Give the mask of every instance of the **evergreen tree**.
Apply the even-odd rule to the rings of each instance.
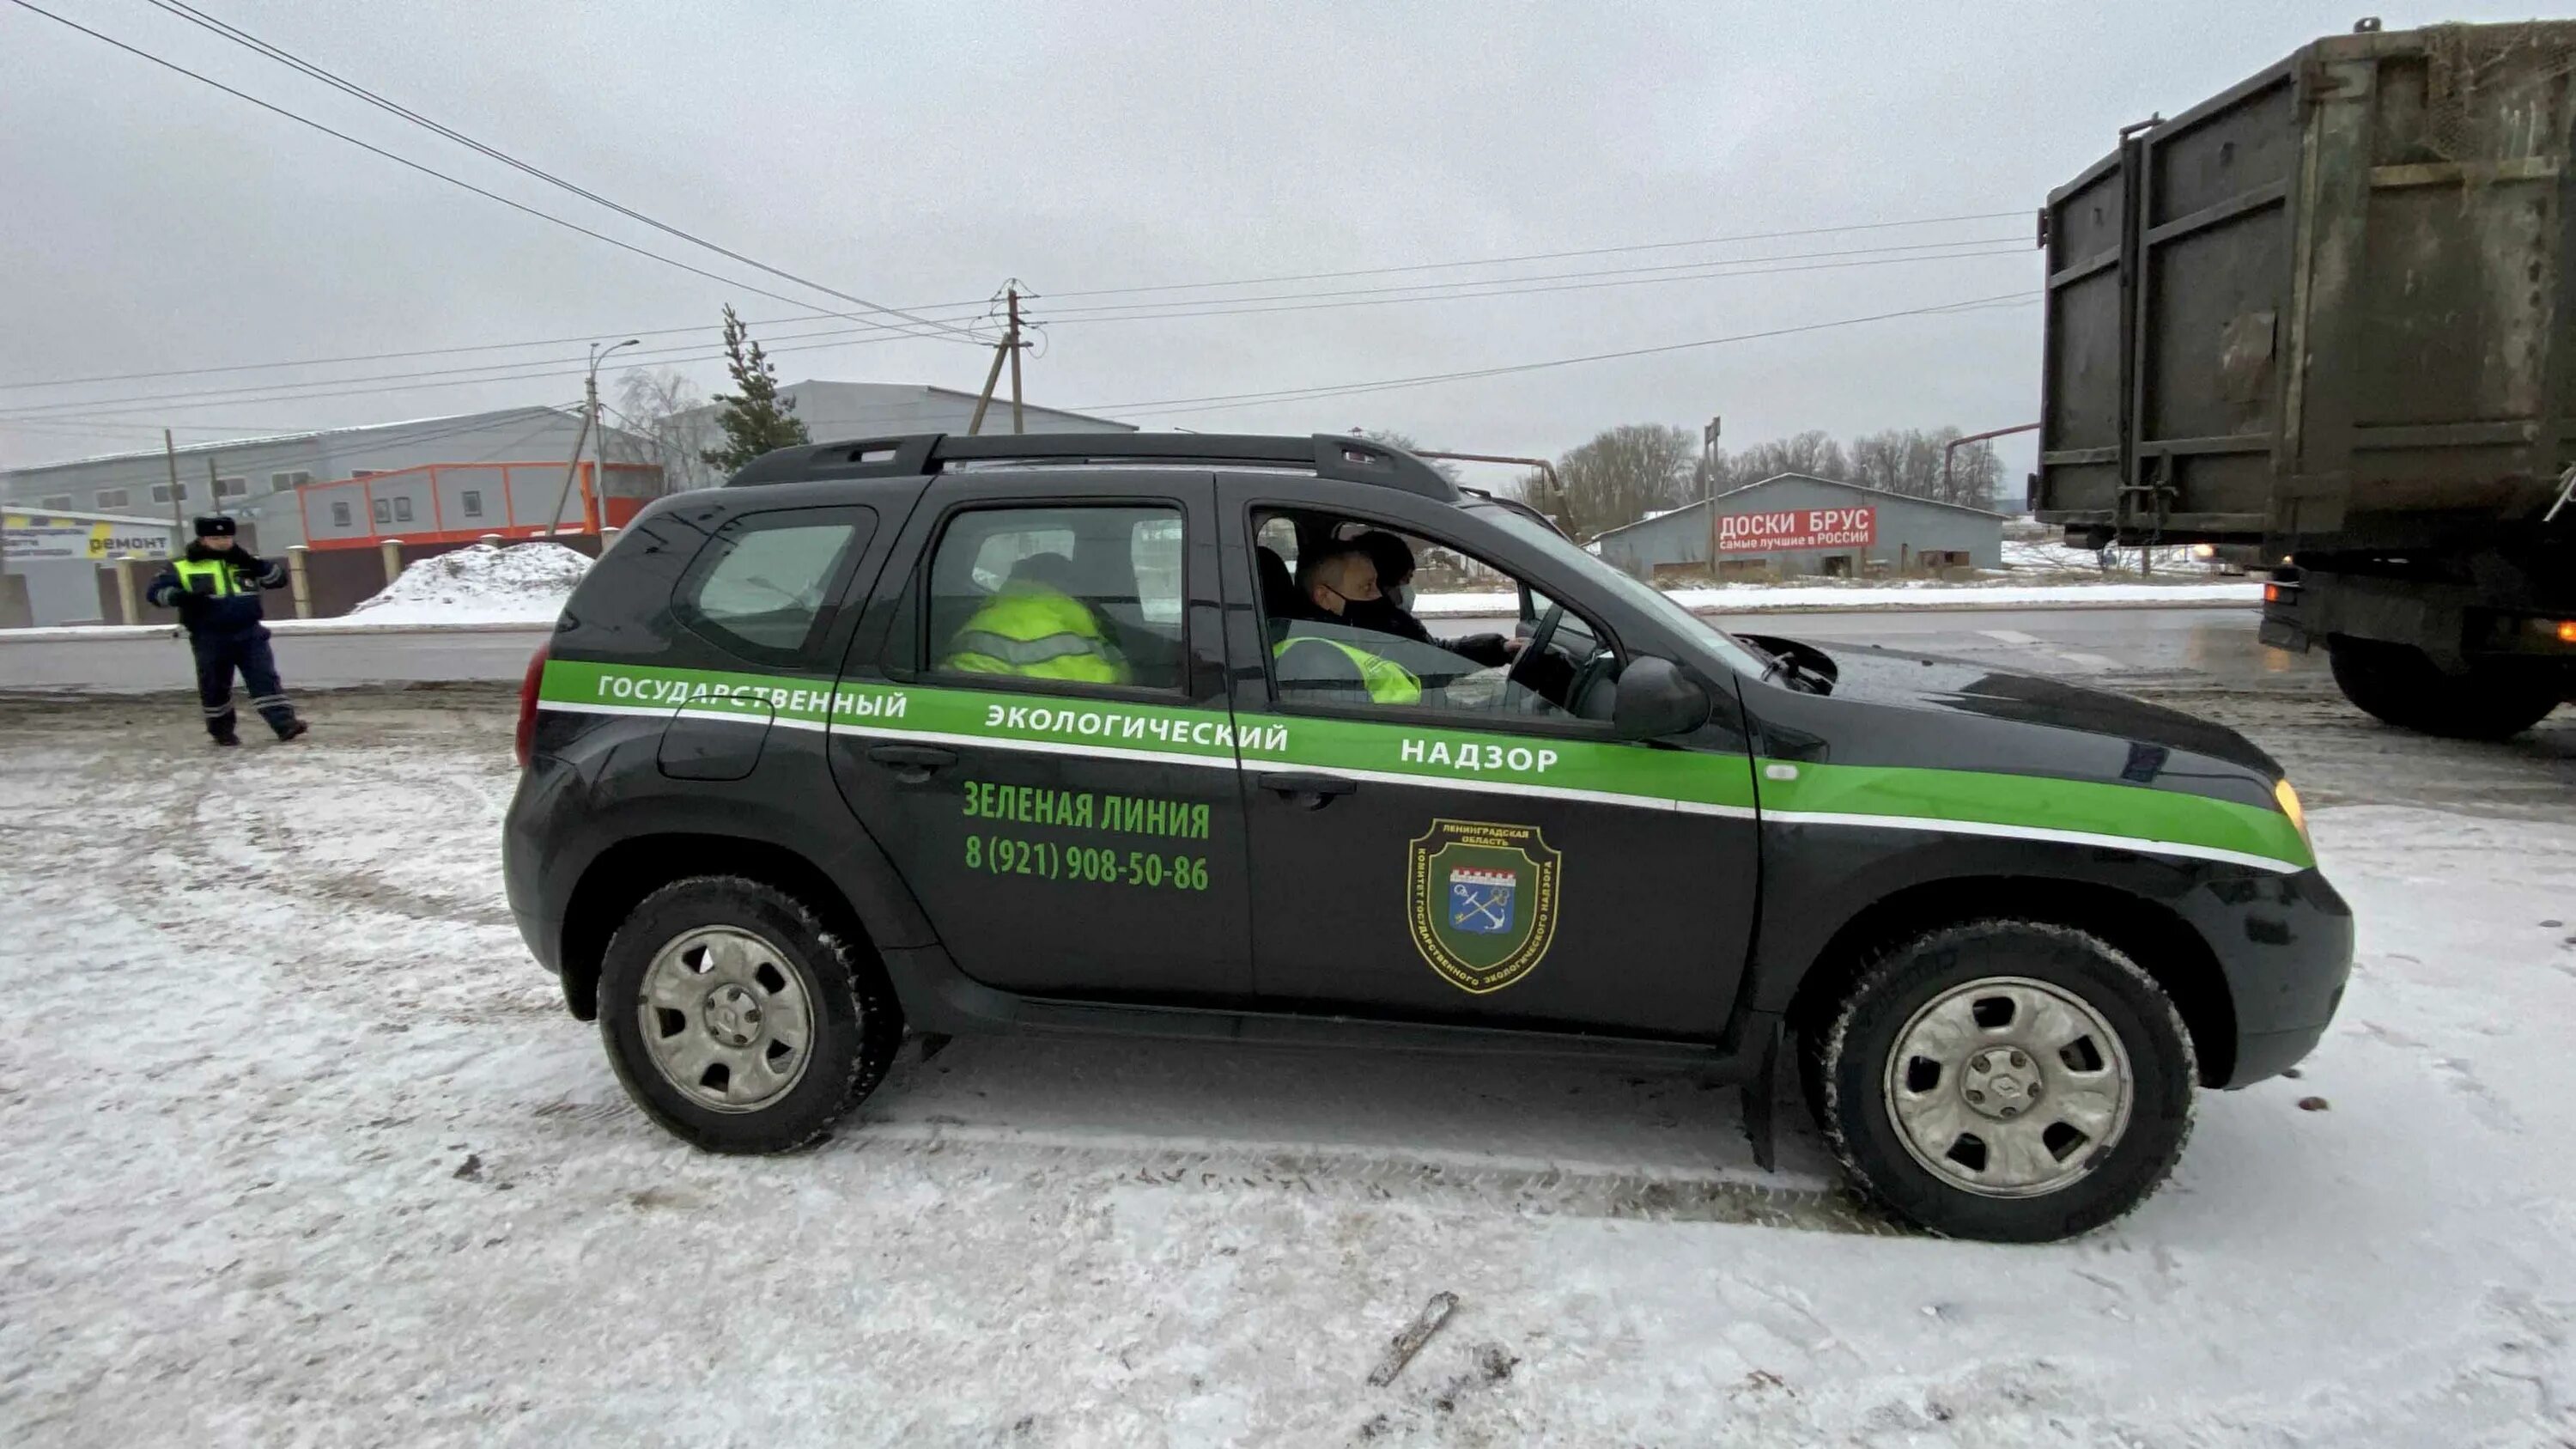
[[[714,396],[721,408],[716,420],[726,436],[725,447],[705,450],[701,456],[709,466],[728,476],[765,452],[811,441],[806,424],[793,415],[794,400],[780,398],[775,370],[758,344],[749,340],[746,327],[729,304],[724,307],[724,346],[736,392]]]

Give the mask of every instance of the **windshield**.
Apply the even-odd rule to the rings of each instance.
[[[1672,624],[1684,638],[1704,645],[1733,670],[1759,677],[1765,672],[1765,663],[1738,641],[1704,621],[1660,591],[1626,573],[1608,565],[1547,526],[1510,508],[1483,509],[1482,517],[1595,585]]]

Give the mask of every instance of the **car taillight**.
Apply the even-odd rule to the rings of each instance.
[[[540,689],[549,653],[548,646],[541,646],[532,656],[524,673],[515,731],[514,750],[517,763],[523,770],[531,760]]]

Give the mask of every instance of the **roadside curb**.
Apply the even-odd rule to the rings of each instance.
[[[388,635],[524,633],[553,633],[556,621],[368,624],[348,624],[333,620],[270,620],[266,627],[278,637],[374,637]],[[0,646],[75,643],[93,643],[185,638],[179,625],[103,626],[61,626],[0,631]]]

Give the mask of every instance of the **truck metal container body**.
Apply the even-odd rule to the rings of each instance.
[[[2267,612],[2266,640],[2295,647],[2351,642],[2412,649],[2448,678],[2494,663],[2556,676],[2554,613],[2576,614],[2576,502],[2545,522],[2576,458],[2576,323],[2565,282],[2575,259],[2576,22],[2365,31],[2321,40],[2173,119],[2131,128],[2114,152],[2050,195],[2040,228],[2048,252],[2038,515],[2087,543],[2206,542],[2258,547],[2264,564],[2296,563]]]

